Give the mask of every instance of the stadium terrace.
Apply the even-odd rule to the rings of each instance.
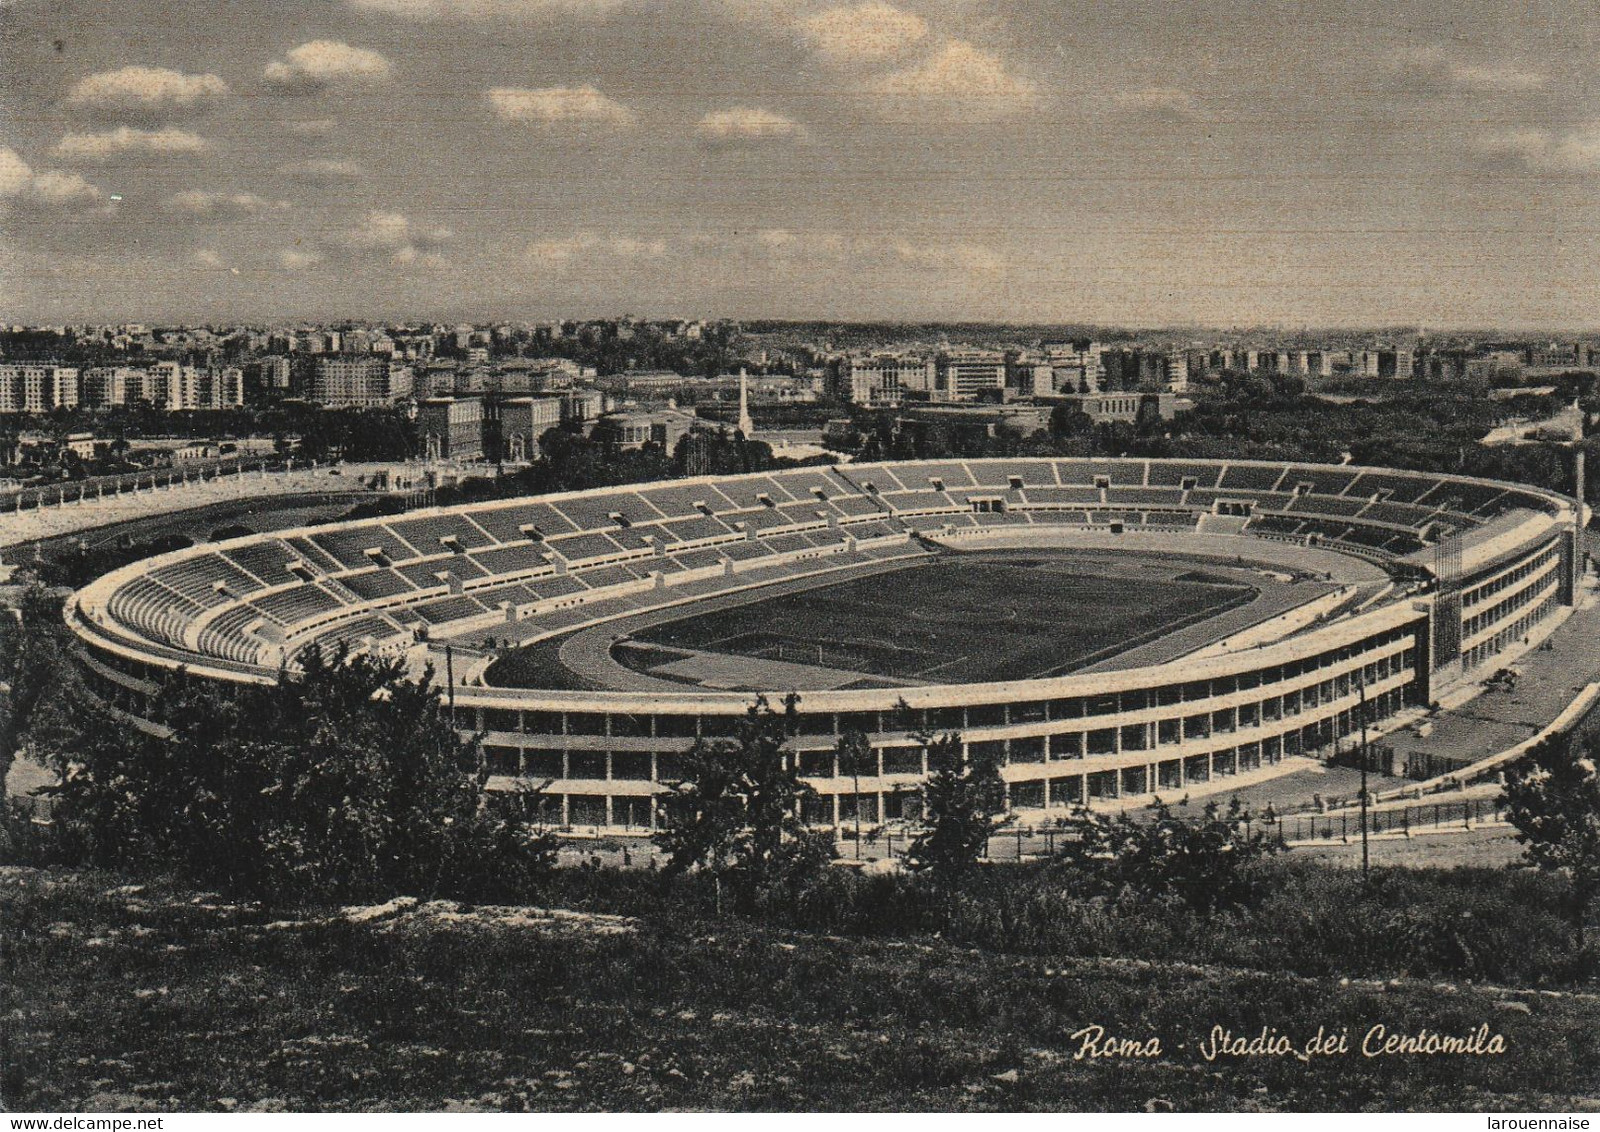
[[[925,768],[917,730],[950,731],[998,756],[1013,811],[1129,805],[1152,794],[1201,796],[1271,775],[1293,756],[1323,754],[1360,730],[1363,704],[1377,730],[1476,674],[1571,611],[1581,568],[1572,501],[1519,485],[1378,468],[1239,461],[1038,458],[868,464],[673,481],[491,502],[235,539],[142,561],[104,576],[74,595],[66,608],[92,688],[138,725],[159,728],[155,693],[166,678],[265,683],[309,647],[341,644],[435,666],[462,732],[483,734],[493,791],[540,784],[534,803],[552,824],[623,831],[655,828],[657,797],[697,738],[731,735],[758,693],[798,695],[794,758],[817,794],[805,817],[818,825],[915,818]],[[876,761],[860,778],[840,774],[833,747],[846,729],[868,733]]]

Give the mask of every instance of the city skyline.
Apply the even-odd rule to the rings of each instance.
[[[1600,188],[1600,100],[1585,70],[1598,36],[1577,3],[1392,5],[1199,3],[1175,22],[1162,4],[1128,3],[1075,11],[1044,4],[720,2],[698,6],[606,0],[298,0],[280,4],[18,2],[0,7],[0,282],[7,322],[205,322],[417,318],[492,320],[599,314],[1172,325],[1491,326],[1534,331],[1592,327],[1600,273],[1591,214]]]

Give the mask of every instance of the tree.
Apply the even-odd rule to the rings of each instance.
[[[855,857],[860,860],[862,850],[862,827],[860,778],[863,773],[876,773],[876,755],[865,734],[858,729],[850,729],[842,733],[836,746],[838,773],[851,777],[854,788],[855,839]]]
[[[1152,818],[1140,822],[1125,815],[1115,819],[1086,811],[1074,822],[1076,836],[1066,839],[1060,856],[1072,863],[1075,883],[1100,887],[1107,895],[1129,895],[1142,900],[1176,899],[1200,911],[1245,906],[1255,898],[1255,881],[1242,866],[1279,848],[1265,833],[1252,831],[1248,817],[1236,798],[1225,813],[1213,801],[1207,803],[1202,820],[1177,818],[1159,798],[1151,807]]]
[[[1600,780],[1596,774],[1596,760],[1600,755],[1600,732],[1591,732],[1579,739],[1570,733],[1548,737],[1507,769],[1505,791],[1508,821],[1518,830],[1518,839],[1525,844],[1527,857],[1542,870],[1562,876],[1568,884],[1568,909],[1573,921],[1577,946],[1583,947],[1588,912],[1600,890]]]
[[[669,856],[665,874],[670,878],[696,867],[707,869],[717,880],[720,910],[721,883],[726,879],[733,885],[741,908],[749,909],[764,888],[801,879],[832,856],[827,837],[804,828],[800,807],[815,794],[799,777],[795,761],[785,747],[795,732],[795,697],[788,698],[784,713],[773,712],[764,697],[757,699],[731,738],[700,738],[686,754],[684,775],[660,799],[664,827],[653,839]]]
[[[55,743],[55,761],[63,774],[57,817],[77,831],[89,857],[105,865],[174,868],[193,881],[274,902],[358,899],[405,893],[482,898],[486,886],[504,896],[511,880],[533,885],[553,863],[554,842],[486,811],[482,789],[486,780],[475,741],[463,742],[442,710],[430,673],[409,680],[399,662],[312,648],[272,685],[231,688],[175,677],[161,693],[155,710],[171,734],[151,735],[101,720]]]
[[[914,840],[905,857],[906,866],[916,872],[927,872],[944,891],[952,893],[977,866],[996,824],[995,816],[1005,809],[1004,785],[995,758],[979,749],[969,751],[955,732],[936,739],[926,733],[916,736],[926,752],[930,773],[924,788],[924,818],[928,828]]]
[[[59,694],[74,670],[68,658],[67,631],[63,622],[61,597],[40,586],[32,584],[23,590],[14,609],[0,609],[0,801],[6,796],[5,780],[16,754],[42,711],[47,711],[51,697]]]

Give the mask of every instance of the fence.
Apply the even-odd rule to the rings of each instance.
[[[1370,810],[1367,816],[1368,836],[1473,828],[1484,823],[1502,822],[1505,803],[1502,797],[1491,797],[1409,805]],[[1338,842],[1359,839],[1361,831],[1360,811],[1345,810],[1331,815],[1293,815],[1282,818],[1277,824],[1280,839],[1286,842]]]
[[[16,489],[0,493],[0,512],[21,512],[113,496],[127,492],[160,488],[265,470],[281,471],[286,469],[285,460],[275,456],[257,456],[207,459],[190,461],[171,466]]]

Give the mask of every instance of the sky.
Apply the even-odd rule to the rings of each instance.
[[[598,316],[1030,321],[1156,327],[1423,325],[1430,328],[1588,329],[1600,324],[1600,13],[1586,0],[691,0],[0,0],[0,322],[269,322],[354,319],[532,320]]]

